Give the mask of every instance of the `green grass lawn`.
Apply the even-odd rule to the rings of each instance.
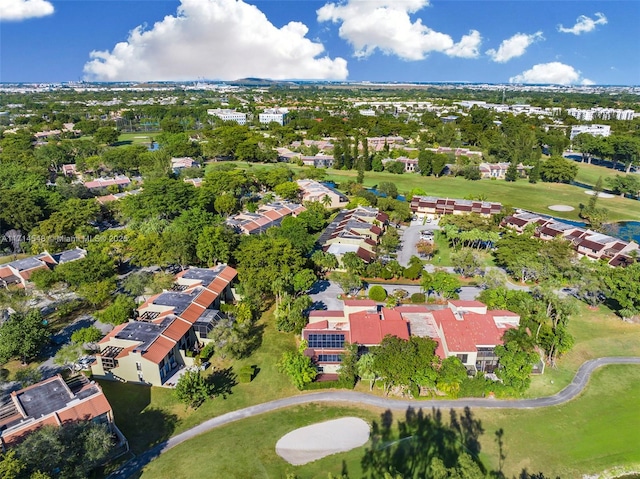
[[[172,388],[149,387],[108,381],[100,381],[105,393],[113,408],[116,423],[128,439],[134,453],[138,453],[166,438],[198,424],[209,418],[251,405],[293,395],[298,393],[285,375],[278,372],[276,365],[285,349],[295,347],[295,341],[292,334],[279,333],[275,330],[273,314],[270,309],[258,323],[265,326],[261,346],[248,358],[238,361],[222,360],[213,356],[213,366],[206,372],[210,372],[215,368],[225,369],[231,367],[237,372],[247,364],[258,365],[259,371],[252,383],[235,385],[226,397],[220,396],[206,402],[196,410],[188,409],[174,397]]]
[[[580,204],[585,204],[589,198],[584,189],[573,185],[540,182],[532,185],[525,180],[514,182],[484,180],[470,181],[460,177],[425,177],[415,174],[404,174],[398,175],[386,172],[366,172],[363,186],[372,187],[385,180],[395,183],[400,193],[406,194],[414,188],[421,188],[429,195],[453,198],[461,198],[481,195],[489,201],[501,202],[502,204],[548,214],[571,220],[579,220],[578,212]],[[640,208],[637,201],[618,197],[608,199],[601,199],[601,206],[609,209],[609,221],[640,220]],[[356,181],[357,171],[327,169],[326,180],[339,184],[349,180]],[[548,207],[557,203],[574,207],[574,212],[552,212]],[[242,168],[267,168],[276,166],[276,164],[261,164],[235,163]],[[303,169],[294,165],[287,165],[295,171]]]
[[[119,135],[118,142],[119,145],[132,145],[141,144],[148,145],[153,137],[154,133],[137,132],[133,133],[123,133]]]
[[[543,375],[533,377],[531,386],[527,392],[527,397],[535,397],[552,395],[569,384],[578,368],[583,362],[597,357],[610,356],[640,356],[640,325],[624,322],[605,306],[601,306],[596,310],[592,310],[583,303],[579,303],[579,313],[569,320],[568,329],[575,339],[575,344],[571,351],[560,359],[556,368],[547,367]]]
[[[608,366],[595,373],[585,393],[575,400],[562,406],[531,410],[473,410],[474,416],[482,421],[484,433],[480,438],[482,459],[489,468],[498,468],[498,452],[493,433],[503,428],[506,458],[503,471],[510,477],[525,468],[530,472],[544,472],[549,478],[558,475],[564,478],[578,477],[582,474],[599,472],[619,465],[640,465],[640,417],[635,406],[640,400],[640,369],[636,366]],[[275,454],[275,444],[280,437],[297,428],[317,422],[345,416],[358,416],[368,421],[379,420],[379,409],[318,405],[307,405],[253,417],[203,434],[165,453],[145,468],[141,478],[193,479],[202,477],[231,479],[284,477],[289,473],[295,473],[300,479],[325,478],[329,472],[337,474],[345,468],[352,478],[362,477],[361,459],[367,446],[348,452],[337,454],[303,466],[291,466]],[[403,417],[400,412],[395,412],[395,418]],[[443,411],[445,418],[449,412]]]
[[[575,179],[577,182],[591,185],[595,185],[600,177],[602,177],[604,184],[604,188],[606,188],[606,178],[613,178],[617,175],[624,175],[625,173],[605,167],[586,163],[576,163],[578,166],[578,173]]]

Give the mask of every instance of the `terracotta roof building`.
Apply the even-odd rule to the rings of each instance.
[[[410,209],[414,214],[431,218],[449,214],[460,215],[472,213],[476,213],[485,216],[490,216],[501,213],[502,208],[501,204],[497,203],[475,200],[456,199],[425,196],[414,196],[411,201]]]
[[[342,210],[326,228],[317,241],[325,252],[335,255],[340,263],[346,252],[354,252],[367,264],[375,258],[375,248],[389,221],[389,216],[375,208],[359,207],[351,210]]]
[[[313,358],[322,373],[334,374],[338,371],[346,342],[367,347],[378,345],[387,334],[408,340],[410,336],[429,337],[438,343],[436,354],[442,359],[456,355],[469,370],[492,372],[498,365],[495,347],[501,344],[504,332],[519,325],[520,318],[518,314],[502,310],[487,310],[487,306],[478,301],[450,301],[445,309],[434,310],[430,307],[415,305],[399,306],[393,309],[379,307],[376,302],[369,300],[349,300],[344,303],[344,311],[312,311],[309,316],[309,324],[303,329],[302,336],[308,343],[306,354]]]
[[[254,213],[246,212],[240,213],[229,217],[226,222],[230,226],[239,232],[248,235],[264,233],[268,228],[279,225],[285,217],[290,216],[295,217],[307,209],[300,204],[283,201],[284,202],[276,202],[263,205]]]
[[[66,382],[59,374],[31,386],[11,393],[9,397],[0,402],[0,444],[3,450],[17,444],[23,440],[32,432],[46,425],[55,425],[59,426],[68,422],[88,420],[108,424],[110,428],[118,437],[121,443],[126,441],[113,422],[113,411],[99,385],[92,381],[88,381],[83,375],[71,379]]]
[[[46,251],[35,256],[30,257],[13,261],[0,266],[0,287],[5,287],[11,285],[15,285],[22,288],[27,287],[32,273],[35,271],[43,269],[52,269],[57,265],[81,259],[85,257],[87,253],[85,249],[78,248],[57,253],[52,255]]]
[[[220,311],[221,303],[231,303],[234,299],[232,286],[237,274],[236,270],[226,265],[219,265],[213,268],[189,268],[177,274],[173,288],[150,297],[138,308],[136,319],[115,328],[100,341],[100,352],[97,356],[97,361],[92,366],[92,373],[97,377],[156,385],[174,385],[171,378],[180,368],[193,365],[194,358],[187,352],[197,350],[209,340],[208,335],[223,316]]]

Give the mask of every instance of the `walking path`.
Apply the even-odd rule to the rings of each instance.
[[[162,453],[198,435],[219,427],[242,419],[288,407],[310,403],[352,403],[397,410],[404,410],[409,407],[418,408],[462,408],[466,407],[500,409],[527,409],[560,405],[571,400],[581,393],[586,386],[592,373],[599,367],[614,364],[640,364],[640,357],[604,357],[587,361],[581,365],[570,384],[553,396],[531,399],[502,400],[483,398],[474,398],[454,400],[407,400],[382,397],[351,391],[329,391],[305,394],[267,402],[224,414],[208,420],[161,443],[125,464],[117,471],[110,475],[108,479],[120,479],[129,478]]]

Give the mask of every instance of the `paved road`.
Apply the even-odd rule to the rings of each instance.
[[[405,410],[409,407],[420,408],[462,408],[467,407],[501,409],[527,409],[554,406],[567,402],[574,398],[585,388],[592,373],[599,367],[614,364],[640,364],[640,357],[606,357],[587,361],[580,366],[572,382],[561,391],[552,396],[532,399],[506,400],[479,398],[452,400],[426,400],[422,401],[393,399],[351,391],[329,391],[305,394],[263,403],[228,413],[206,421],[161,443],[125,464],[122,468],[110,475],[109,479],[122,479],[130,477],[162,453],[198,435],[219,427],[242,419],[288,407],[309,403],[352,403],[396,410]]]

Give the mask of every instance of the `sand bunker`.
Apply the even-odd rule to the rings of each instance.
[[[572,211],[576,208],[566,205],[552,205],[547,207],[549,210],[565,212]]]
[[[614,195],[609,193],[599,192],[598,197],[601,198],[606,199],[615,197],[614,196]],[[591,196],[592,196],[596,193],[592,190],[586,190],[585,193]]]
[[[292,465],[302,465],[336,453],[343,452],[362,446],[369,440],[370,427],[364,420],[353,417],[348,417],[315,424],[294,430],[280,438],[276,445],[276,453]]]

